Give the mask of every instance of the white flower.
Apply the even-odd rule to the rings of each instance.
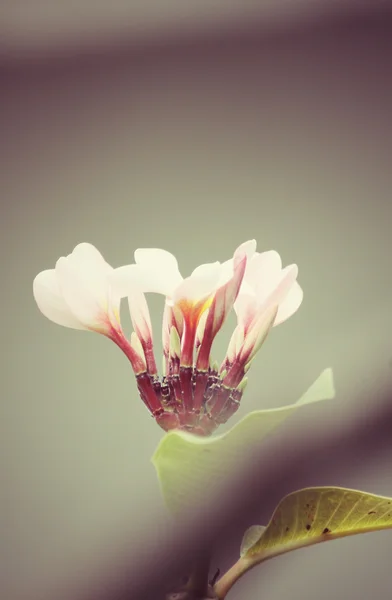
[[[33,281],[33,294],[39,309],[46,317],[57,324],[76,329],[95,331],[104,335],[111,339],[123,350],[130,360],[135,372],[145,371],[146,366],[145,359],[134,336],[130,343],[126,340],[121,327],[119,311],[120,305],[120,298],[114,295],[108,280],[108,276],[113,270],[94,246],[87,243],[80,243],[69,256],[58,258],[55,268],[40,272]],[[139,298],[141,307],[143,298]]]
[[[271,328],[285,321],[297,311],[302,302],[303,292],[297,281],[298,271],[297,265],[293,264],[282,269],[282,262],[279,255],[275,250],[262,253],[255,253],[248,262],[242,287],[234,306],[237,316],[238,324],[231,339],[227,355],[222,367],[227,373],[224,378],[225,384],[230,385],[238,384]]]
[[[33,284],[34,295],[41,312],[51,320],[66,327],[96,331],[114,341],[128,357],[135,373],[140,396],[152,415],[163,429],[184,429],[200,435],[208,435],[236,411],[247,382],[245,375],[253,358],[272,326],[281,323],[297,310],[302,300],[302,291],[296,280],[299,269],[294,264],[283,269],[279,255],[275,252],[256,253],[256,241],[250,240],[237,247],[232,258],[223,263],[216,262],[200,265],[186,279],[181,276],[175,256],[163,249],[149,248],[135,250],[135,263],[114,269],[106,262],[96,248],[89,244],[79,244],[69,256],[60,258],[53,269],[39,273]],[[164,359],[163,378],[159,379],[155,361],[151,323],[145,295],[148,291],[162,294],[165,298],[162,332]],[[237,314],[238,324],[233,334],[226,357],[220,369],[211,356],[212,344],[233,305]],[[125,337],[120,320],[120,300],[127,296],[134,331],[129,342]]]
[[[135,251],[135,264],[124,266],[114,270],[110,280],[116,295],[123,297],[132,295],[136,290],[159,293],[166,297],[163,328],[163,344],[168,356],[171,328],[175,327],[181,339],[181,353],[180,364],[185,367],[192,367],[197,328],[204,312],[209,311],[206,323],[206,329],[209,333],[208,342],[205,332],[202,341],[206,344],[212,341],[232,306],[240,288],[245,269],[247,257],[252,255],[257,243],[252,240],[240,246],[236,251],[232,260],[222,264],[218,262],[199,265],[185,280],[181,275],[176,258],[170,253],[162,249],[139,249]],[[202,366],[200,360],[198,366],[207,370],[209,357],[205,356]],[[134,314],[134,320],[138,320]]]

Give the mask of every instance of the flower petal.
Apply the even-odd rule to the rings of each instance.
[[[272,306],[278,307],[286,298],[298,275],[298,268],[296,264],[285,267],[280,273],[280,276],[274,288],[270,292],[268,296],[264,297],[263,302],[259,304],[260,308],[260,312],[267,310]],[[259,296],[257,301],[260,302]]]
[[[105,260],[101,254],[92,244],[86,243],[81,243],[75,247],[73,251],[66,259],[83,282],[84,287],[88,290],[95,296],[103,298],[107,298],[108,282],[107,277],[114,269]]]
[[[166,293],[161,291],[161,279],[163,278],[165,283],[164,284],[165,289],[173,291],[181,282],[183,279],[179,270],[177,260],[174,255],[169,252],[162,249],[154,248],[142,248],[136,250],[134,254],[136,264],[141,266],[145,271],[154,274],[159,288],[158,293]],[[152,289],[150,290],[142,290],[145,291],[156,291]]]
[[[113,269],[113,270],[108,276],[108,281],[113,291],[118,297],[122,298],[130,296],[136,292],[140,292],[143,287],[143,281],[142,272],[138,265],[132,264]]]
[[[279,281],[282,267],[282,263],[280,255],[274,250],[261,253],[256,253],[251,259],[248,264],[245,276],[245,281],[252,287],[259,298],[260,302],[269,294]]]
[[[266,339],[275,321],[277,313],[277,306],[272,304],[267,309],[259,313],[255,319],[248,333],[245,335],[243,344],[238,353],[239,359],[240,362],[244,362],[244,367],[251,361]]]
[[[279,307],[276,319],[274,323],[274,326],[278,325],[285,321],[297,311],[301,304],[303,299],[303,291],[297,281],[295,281],[292,286],[288,294],[279,306]]]
[[[148,341],[152,340],[152,328],[149,310],[144,294],[140,292],[136,292],[128,297],[128,301],[131,318],[133,327],[139,338],[147,342]]]
[[[239,246],[235,252],[235,255],[245,253],[247,257],[248,261],[250,261],[256,251],[257,243],[255,239],[251,239],[243,243]]]
[[[83,242],[77,245],[76,245],[72,252],[67,258],[74,259],[79,264],[91,263],[92,264],[94,263],[103,267],[109,266],[111,268],[105,260],[102,255],[99,251],[92,243]]]
[[[63,297],[61,293],[56,274],[54,269],[43,271],[36,276],[33,283],[33,294],[38,307],[42,314],[55,323],[67,327],[84,330],[87,329],[73,314]]]
[[[149,293],[158,293],[170,298],[172,296],[174,288],[172,282],[166,277],[166,273],[162,269],[155,267],[145,267],[139,264],[133,264],[124,266],[114,269],[113,273],[109,276],[109,280],[116,293],[121,297],[126,297],[138,292]]]
[[[251,259],[254,255],[256,247],[256,240],[250,240],[240,245],[236,250],[233,257],[226,261],[221,264],[221,275],[218,286],[219,287],[223,286],[226,283],[233,277],[233,271],[235,267],[235,263],[243,258],[244,254],[247,258],[247,265],[249,265]],[[245,280],[243,280],[241,286],[246,286]],[[248,285],[249,289],[252,289],[250,285]]]
[[[238,323],[246,330],[249,326],[258,310],[258,303],[255,294],[249,293],[241,293],[234,304],[234,309],[237,315]]]
[[[221,264],[218,262],[201,265],[195,269],[189,277],[185,278],[179,286],[175,289],[172,300],[174,304],[178,303],[180,300],[185,299],[193,301],[200,300],[211,294],[217,287],[219,283],[221,274]]]
[[[149,310],[144,293],[138,292],[128,297],[128,301],[132,323],[134,329],[141,343],[144,353],[148,373],[151,375],[155,375],[157,371],[154,354],[153,345],[153,336]]]
[[[85,279],[86,269],[82,269],[73,262],[64,257],[62,257],[57,261],[55,270],[62,296],[63,296],[70,309],[77,319],[88,328],[100,331],[106,330],[108,326],[106,313],[107,309],[107,291],[103,292],[103,288],[98,277],[96,289],[94,286],[95,274],[91,271]]]

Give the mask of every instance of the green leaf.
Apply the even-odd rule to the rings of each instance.
[[[293,550],[351,535],[392,528],[392,498],[375,495],[355,490],[336,487],[316,487],[303,489],[287,495],[279,504],[275,510],[270,521],[266,527],[254,526],[248,529],[241,544],[240,559],[222,577],[215,585],[214,590],[219,599],[223,599],[237,580],[253,567],[269,559]]]
[[[171,431],[162,438],[152,458],[158,477],[165,502],[171,512],[177,513],[188,510],[201,503],[205,503],[207,491],[213,489],[225,481],[227,476],[241,459],[245,458],[252,445],[257,445],[290,415],[303,405],[335,397],[332,371],[329,367],[322,373],[297,403],[275,409],[262,410],[251,412],[224,434],[208,438],[204,438],[180,431]]]
[[[249,547],[244,556],[250,558],[253,563],[258,563],[279,554],[325,541],[362,533],[392,528],[392,498],[375,495],[355,490],[336,487],[316,487],[301,490],[290,494],[283,499],[274,512],[270,522],[253,545]]]

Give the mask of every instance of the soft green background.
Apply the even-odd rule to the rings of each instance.
[[[138,541],[141,530],[154,528],[150,516],[161,503],[150,458],[162,434],[138,399],[130,366],[115,346],[97,335],[63,329],[42,318],[32,299],[32,279],[83,240],[95,244],[114,267],[131,261],[136,247],[161,246],[177,254],[184,275],[201,262],[227,259],[240,242],[256,237],[260,251],[273,248],[280,252],[284,263],[297,262],[306,299],[297,315],[273,332],[250,372],[250,383],[238,417],[258,407],[271,407],[295,401],[325,366],[333,366],[340,398],[362,389],[378,369],[387,375],[391,353],[391,155],[389,32],[369,25],[351,29],[332,25],[324,30],[288,31],[236,42],[115,57],[102,63],[98,55],[85,63],[24,67],[4,72],[1,103],[2,197],[1,242],[2,262],[2,382],[3,536],[5,559],[2,564],[7,600],[42,598],[49,585],[70,573],[77,577],[103,557],[119,538]],[[372,598],[375,581],[386,591],[392,583],[389,567],[392,537],[389,532],[345,540],[280,559],[251,574],[231,597],[251,597],[259,581],[270,599],[329,598],[332,590],[337,598]],[[346,485],[392,496],[391,469],[387,461],[370,471],[346,475]],[[161,302],[152,298],[153,322],[159,327]],[[228,332],[216,349],[221,359]]]

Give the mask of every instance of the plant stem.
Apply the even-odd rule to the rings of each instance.
[[[187,584],[186,588],[190,591],[197,597],[203,598],[207,597],[208,591],[209,572],[210,566],[210,555],[207,551],[204,554],[200,555],[195,562],[194,567]]]
[[[213,589],[216,595],[219,600],[223,600],[227,594],[233,586],[238,580],[250,567],[249,561],[245,560],[244,558],[240,558],[217,582],[214,586]]]

